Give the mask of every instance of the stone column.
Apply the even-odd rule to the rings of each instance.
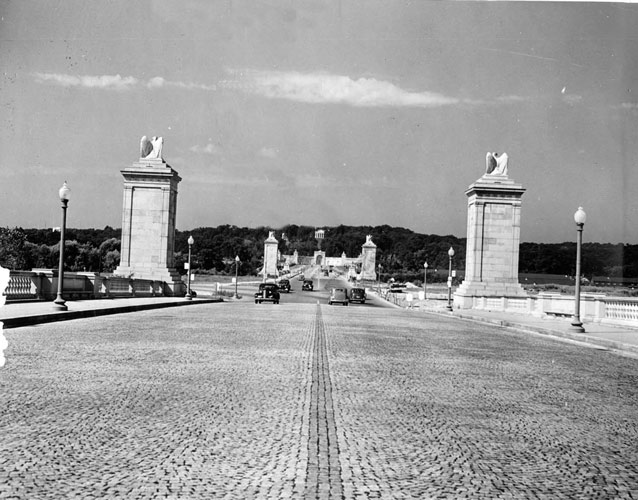
[[[456,308],[472,308],[472,297],[518,297],[527,295],[518,282],[518,275],[520,232],[521,198],[525,190],[521,185],[516,183],[506,175],[485,174],[468,188],[467,248],[466,253],[465,279],[454,294],[454,303]]]
[[[181,179],[176,171],[160,158],[154,159],[143,159],[120,171],[124,178],[124,192],[120,265],[116,269],[114,274],[121,276],[131,276],[135,278],[161,281],[165,283],[165,295],[182,296],[186,291],[178,271],[174,267],[174,249],[177,194],[177,186]]]
[[[376,281],[377,277],[376,268],[376,252],[377,246],[372,242],[371,235],[367,235],[365,244],[362,245],[362,256],[361,279],[366,280]]]
[[[278,276],[277,262],[278,250],[278,240],[274,236],[274,231],[270,231],[269,236],[264,243],[264,257],[263,280],[265,281],[269,278],[277,278]]]

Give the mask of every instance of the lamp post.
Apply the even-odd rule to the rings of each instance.
[[[448,300],[447,311],[453,311],[451,300],[452,280],[452,259],[455,253],[455,252],[452,246],[448,251],[449,261],[448,280],[447,285],[448,283]]]
[[[187,240],[188,244],[188,260],[187,289],[186,300],[192,300],[191,283],[191,248],[194,243],[194,239],[191,234]]]
[[[427,274],[428,264],[426,261],[424,264],[424,299],[427,299]]]
[[[238,268],[240,261],[240,260],[239,256],[236,256],[235,259],[236,266],[235,285],[235,294],[234,296],[236,299],[239,298],[238,293]]]
[[[582,235],[584,224],[586,221],[586,214],[582,207],[579,207],[574,216],[574,220],[577,226],[577,245],[576,268],[575,297],[574,315],[571,325],[570,330],[576,332],[585,332],[585,330],[580,319],[580,292],[581,270],[581,257]]]
[[[54,307],[60,310],[67,310],[68,308],[63,297],[64,265],[65,234],[66,226],[66,214],[69,198],[70,200],[70,190],[65,181],[63,185],[59,190],[59,196],[62,208],[62,223],[60,233],[60,251],[59,260],[58,283],[57,297],[54,301]]]
[[[381,291],[381,276],[382,266],[379,262],[378,267],[378,288],[379,294]]]

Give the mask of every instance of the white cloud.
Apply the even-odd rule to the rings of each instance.
[[[40,83],[50,83],[66,87],[94,88],[112,90],[128,90],[143,85],[150,89],[156,89],[172,87],[188,90],[201,90],[212,91],[217,90],[217,85],[207,85],[193,82],[171,81],[159,76],[154,77],[150,79],[145,83],[132,76],[123,77],[119,74],[115,75],[102,75],[98,76],[88,75],[80,76],[64,74],[46,73],[35,73],[36,80]]]
[[[431,92],[413,92],[402,89],[391,83],[373,78],[361,78],[354,80],[348,76],[334,75],[322,73],[310,73],[244,70],[233,72],[248,84],[237,87],[247,91],[270,98],[278,98],[310,103],[342,103],[360,107],[378,107],[389,106],[412,107],[435,107],[458,104],[458,99]]]
[[[199,145],[195,145],[190,148],[190,151],[197,153],[215,155],[221,154],[221,149],[212,143],[209,143],[204,146]]]
[[[264,157],[273,159],[278,156],[278,150],[275,148],[270,148],[264,147],[259,150],[258,155]]]
[[[94,88],[112,90],[126,90],[131,88],[138,84],[138,80],[132,76],[124,77],[118,75],[112,75],[90,76],[91,75],[79,76],[50,73],[34,73],[38,82],[45,83],[51,83],[65,87],[71,87]]]
[[[146,86],[151,89],[166,87],[173,87],[185,89],[190,90],[194,89],[197,90],[207,90],[211,91],[217,90],[217,85],[208,85],[191,82],[171,81],[165,79],[162,77],[158,76],[152,78],[147,82]]]
[[[566,103],[570,105],[574,105],[582,101],[582,97],[581,95],[573,94],[563,94],[563,99]]]

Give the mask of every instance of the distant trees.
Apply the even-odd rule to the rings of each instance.
[[[451,235],[441,236],[416,233],[408,229],[388,226],[339,226],[326,228],[322,248],[328,256],[339,256],[345,253],[349,257],[358,257],[368,234],[377,246],[377,263],[382,265],[384,279],[392,277],[399,281],[420,281],[423,277],[423,263],[428,262],[428,280],[446,279],[447,275],[449,247],[454,247],[453,269],[464,270],[466,241]],[[175,266],[181,273],[188,258],[188,238],[191,234],[195,240],[192,250],[192,267],[200,272],[235,274],[235,255],[240,257],[240,273],[244,275],[254,274],[263,266],[263,243],[272,229],[266,227],[248,228],[229,225],[204,227],[186,231],[175,231]],[[43,229],[0,228],[0,264],[10,269],[57,268],[59,256],[59,232]],[[68,229],[65,245],[65,269],[73,271],[113,272],[120,262],[120,230],[107,226],[103,229]],[[585,243],[582,254],[584,275],[634,278],[638,277],[638,245]],[[576,244],[569,242],[556,244],[521,243],[518,266],[521,273],[533,273],[574,275]],[[290,224],[275,230],[281,254],[292,254],[296,249],[300,256],[311,255],[319,248],[314,236],[315,227]]]

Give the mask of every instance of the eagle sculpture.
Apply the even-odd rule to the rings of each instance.
[[[162,159],[162,154],[163,138],[155,136],[150,140],[145,136],[141,137],[140,150],[140,159]]]
[[[501,154],[494,152],[488,152],[486,156],[486,174],[491,175],[507,175],[508,161],[508,157],[506,153]]]

